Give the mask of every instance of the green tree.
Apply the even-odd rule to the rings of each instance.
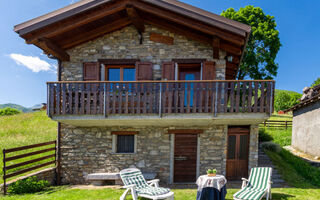
[[[292,107],[297,104],[299,103],[299,99],[300,99],[302,95],[298,93],[294,92],[279,90],[281,91],[277,91],[275,97],[275,111],[285,110]]]
[[[271,79],[277,75],[278,65],[275,61],[276,57],[281,45],[279,37],[279,32],[276,28],[276,23],[274,17],[269,15],[266,15],[261,8],[248,5],[244,8],[240,8],[239,11],[236,11],[232,8],[230,8],[225,11],[223,11],[221,15],[225,17],[251,26],[252,30],[249,38],[242,62],[239,70],[237,76],[238,79],[244,79],[245,77],[249,77],[253,79]]]
[[[312,87],[313,87],[320,84],[320,77],[314,81],[311,86]]]

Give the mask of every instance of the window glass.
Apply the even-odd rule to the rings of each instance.
[[[190,104],[191,108],[193,106],[193,102],[194,88],[194,83],[185,83],[185,93],[184,106],[189,106],[187,105],[188,103],[188,85],[190,88]],[[195,74],[191,74],[189,73],[185,75],[185,80],[192,81],[190,80],[195,80]]]
[[[111,81],[120,81],[120,68],[109,68],[108,71],[108,80]]]
[[[244,160],[248,159],[248,142],[249,136],[247,135],[241,135],[240,138],[240,150],[239,159]]]
[[[135,68],[124,68],[123,71],[123,81],[135,81]]]
[[[234,135],[229,135],[228,138],[228,143],[227,158],[230,159],[235,159],[236,149],[236,136]]]
[[[134,135],[117,135],[117,153],[134,153]]]

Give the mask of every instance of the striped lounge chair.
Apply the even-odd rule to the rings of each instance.
[[[138,200],[138,196],[153,200],[164,199],[168,199],[173,200],[174,198],[174,193],[169,190],[171,189],[163,188],[159,187],[159,183],[158,185],[159,180],[158,179],[152,180],[147,182],[143,176],[140,170],[135,168],[128,168],[130,169],[125,169],[121,171],[120,172],[120,176],[124,184],[125,191],[120,198],[120,200],[124,200],[125,199],[130,190],[133,200]]]
[[[242,189],[233,195],[234,199],[235,200],[261,200],[266,194],[266,200],[271,199],[271,187],[272,181],[271,183],[272,168],[264,167],[258,167],[256,168],[252,168],[251,171],[250,175],[249,180],[242,178],[243,182],[242,187]]]

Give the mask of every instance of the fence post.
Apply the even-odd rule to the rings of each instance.
[[[105,119],[107,117],[106,106],[106,93],[107,89],[106,86],[106,82],[104,82],[104,104],[103,102],[104,106],[103,107],[104,111],[103,109],[104,115]]]
[[[3,178],[4,184],[3,185],[4,195],[6,195],[6,177],[5,179],[6,173],[6,164],[5,160],[6,158],[5,153],[5,149],[3,149]]]
[[[162,102],[162,84],[160,81],[159,85],[160,87],[159,91],[160,89],[159,98],[159,118],[163,117],[162,116],[162,109],[161,111],[162,107],[162,104],[161,106]]]
[[[215,97],[214,113],[214,117],[217,117],[217,114],[218,110],[217,112],[218,106],[218,98],[217,100],[218,96],[218,89],[219,87],[218,86],[219,82],[216,82]]]
[[[287,131],[287,125],[288,127],[287,121],[286,119],[285,122],[285,128]]]

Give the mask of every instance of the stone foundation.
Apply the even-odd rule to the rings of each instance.
[[[117,127],[89,127],[91,128],[75,127],[62,124],[61,136],[62,146],[61,145],[62,157],[61,161],[62,167],[62,183],[81,184],[89,184],[84,178],[91,173],[101,173],[106,172],[111,173],[118,172],[125,168],[132,167],[137,167],[143,172],[153,172],[157,173],[157,177],[164,183],[169,183],[172,178],[173,166],[171,163],[173,159],[170,157],[172,149],[171,140],[175,139],[168,134],[169,128],[151,127],[139,128]],[[225,174],[226,170],[227,134],[228,129],[226,125],[219,125],[210,127],[194,127],[194,129],[202,129],[203,133],[199,135],[199,147],[200,153],[198,156],[199,160],[198,174],[205,174],[208,168],[216,168],[219,174]],[[113,136],[111,131],[138,131],[136,138],[136,153],[124,154],[114,153],[112,145]],[[257,166],[258,160],[258,125],[251,126],[249,164],[249,168]],[[183,127],[176,127],[173,129],[183,129]]]

